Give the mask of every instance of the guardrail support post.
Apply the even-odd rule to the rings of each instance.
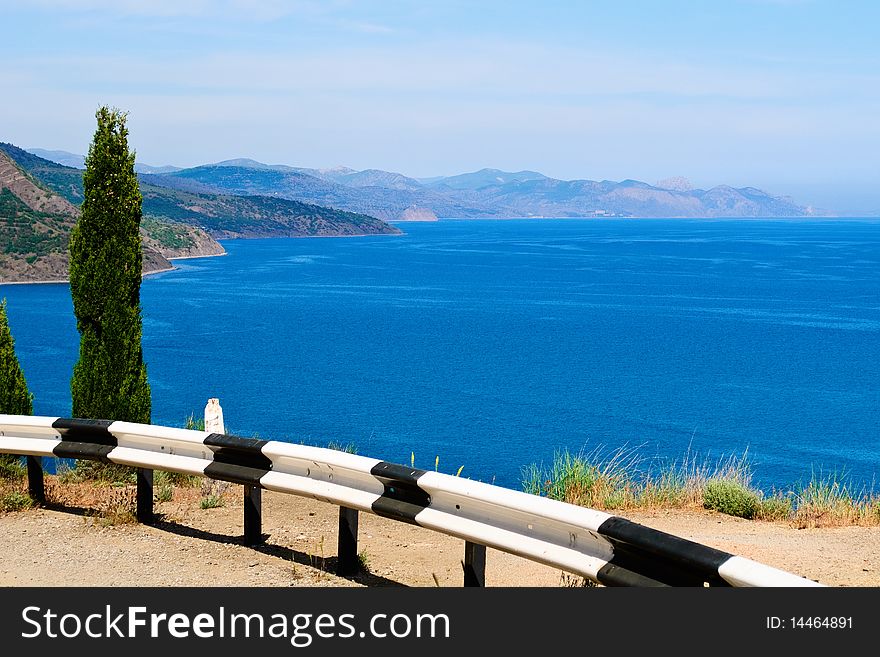
[[[34,504],[41,505],[45,504],[44,474],[42,466],[42,457],[34,456],[27,456],[26,458],[28,481],[28,489],[29,495]]]
[[[255,545],[263,542],[261,523],[261,494],[262,488],[258,486],[244,485],[244,543],[247,545]]]
[[[358,510],[340,506],[339,511],[338,545],[337,554],[337,574],[343,576],[356,574],[360,568],[357,546],[358,538]]]
[[[139,523],[148,524],[152,524],[154,520],[153,501],[153,469],[137,468],[136,480],[137,484],[136,518]]]
[[[466,541],[465,544],[465,558],[462,564],[464,572],[464,587],[485,587],[486,546]]]

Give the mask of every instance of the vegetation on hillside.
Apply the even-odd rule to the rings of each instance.
[[[36,258],[55,252],[66,250],[69,230],[72,224],[72,216],[41,212],[32,209],[19,199],[8,189],[3,188],[0,192],[0,235],[3,253],[23,255],[30,258],[32,263]]]
[[[188,227],[178,224],[171,223],[151,217],[143,217],[141,221],[141,230],[147,237],[153,240],[165,249],[174,250],[181,250],[194,246],[194,241]]]
[[[182,223],[203,228],[216,237],[339,235],[399,233],[399,230],[371,216],[279,198],[260,196],[239,196],[231,194],[199,193],[149,184],[145,180],[163,180],[165,176],[140,176],[140,189],[143,197],[142,210],[144,217],[160,223]],[[26,172],[43,184],[76,205],[83,202],[83,171],[44,160],[10,144],[0,143],[0,148]]]
[[[200,226],[216,237],[343,235],[383,233],[396,233],[400,231],[370,216],[278,198],[197,193],[142,184],[144,215]]]
[[[73,204],[79,206],[83,200],[82,170],[57,164],[41,158],[11,144],[0,142],[0,149],[16,162],[21,169],[38,181]]]
[[[63,280],[68,277],[68,248],[71,231],[79,215],[79,209],[50,189],[44,183],[24,169],[0,147],[0,225],[0,281],[34,281]],[[223,248],[202,229],[161,218],[149,217],[142,220],[140,228],[143,241],[143,273],[162,271],[171,267],[168,258],[223,254]],[[39,166],[44,172],[66,168],[50,163]],[[40,160],[17,148],[25,163]],[[77,177],[81,198],[82,182],[82,171],[71,169]]]

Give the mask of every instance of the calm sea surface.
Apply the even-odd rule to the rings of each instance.
[[[225,241],[228,257],[177,261],[179,270],[146,278],[142,287],[145,355],[153,394],[153,423],[180,426],[191,412],[199,417],[209,396],[221,398],[228,432],[326,446],[329,441],[355,444],[360,454],[408,464],[414,451],[417,466],[454,473],[463,464],[462,476],[519,488],[524,464],[551,461],[555,450],[636,448],[646,464],[681,459],[688,451],[710,461],[747,450],[759,485],[780,488],[809,478],[811,471],[837,472],[870,489],[880,473],[880,220],[822,221],[551,220],[451,221],[403,225],[404,237]],[[37,415],[70,414],[69,380],[79,345],[67,285],[0,286]]]

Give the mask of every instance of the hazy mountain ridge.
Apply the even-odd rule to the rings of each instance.
[[[531,171],[507,172],[497,169],[485,168],[474,172],[433,179],[425,186],[455,189],[469,189],[474,190],[489,186],[502,185],[513,182],[524,182],[532,180],[539,180],[550,179],[541,173]]]
[[[375,185],[352,186],[333,181],[326,176],[321,178],[290,167],[274,167],[237,166],[227,162],[219,165],[206,165],[159,176],[142,176],[145,183],[161,186],[171,186],[180,190],[267,197],[291,200],[309,204],[335,208],[345,211],[373,216],[385,220],[399,220],[405,211],[412,208],[427,209],[433,206],[455,212],[459,210],[458,206],[449,204],[442,196],[437,196],[428,190],[394,189]],[[370,173],[354,181],[355,185],[369,182]],[[334,176],[344,180],[352,174],[345,173]]]
[[[81,169],[85,169],[85,156],[60,150],[50,150],[38,148],[23,149],[45,160],[73,168]],[[135,171],[138,173],[166,173],[180,170],[180,167],[170,166],[171,165],[155,166],[135,161]]]
[[[259,164],[252,161],[231,160],[219,165],[199,166],[144,180],[158,185],[185,186],[221,193],[274,196],[369,214],[388,220],[405,220],[404,212],[413,210],[448,217],[471,218],[536,217],[685,217],[693,218],[785,216],[812,216],[820,212],[797,204],[788,197],[777,197],[752,187],[738,188],[722,185],[706,190],[690,188],[686,180],[676,179],[665,188],[634,180],[615,181],[557,180],[536,172],[524,171],[513,173],[490,169],[423,182],[397,173],[373,170],[326,173],[321,170]]]
[[[535,171],[510,172],[489,168],[457,175],[418,179],[399,173],[373,169],[357,170],[346,167],[320,169],[263,163],[247,158],[238,158],[164,173],[152,172],[142,177],[144,183],[193,193],[267,196],[332,207],[351,212],[367,214],[386,220],[407,220],[412,217],[442,216],[464,218],[543,217],[680,217],[697,218],[826,215],[830,213],[798,204],[789,197],[772,195],[753,187],[736,188],[720,185],[707,190],[695,188],[683,177],[668,178],[654,185],[631,179],[620,181],[558,180]]]

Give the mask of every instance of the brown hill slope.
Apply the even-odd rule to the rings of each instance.
[[[0,283],[65,281],[68,276],[68,244],[70,232],[79,217],[79,209],[61,196],[57,195],[24,171],[2,151],[0,151]],[[220,255],[224,253],[223,247],[199,228],[149,219],[142,224],[144,275],[172,268],[169,258],[203,255]]]

